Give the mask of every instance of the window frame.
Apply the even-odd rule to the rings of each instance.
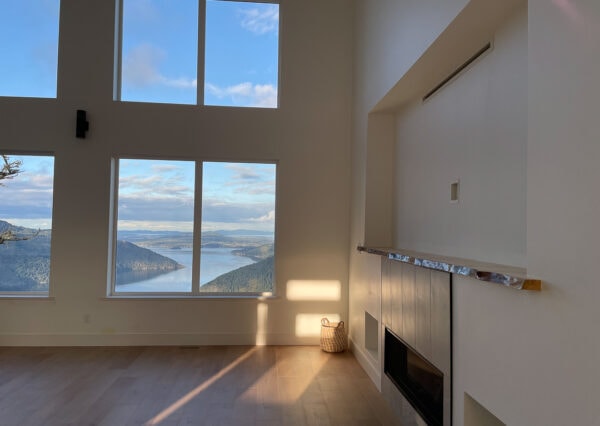
[[[110,186],[109,245],[106,295],[108,299],[163,299],[212,299],[217,298],[232,299],[255,299],[276,298],[277,293],[276,276],[276,251],[278,206],[279,162],[275,160],[250,160],[212,159],[200,158],[196,159],[166,156],[112,155],[111,160]],[[192,240],[193,244],[192,253],[192,275],[191,292],[178,292],[116,291],[116,255],[118,224],[119,185],[119,172],[120,160],[186,161],[195,163],[193,222]],[[206,292],[200,291],[200,268],[201,258],[202,196],[203,164],[207,162],[213,162],[237,164],[266,164],[275,166],[275,216],[273,232],[273,239],[274,251],[272,292]]]
[[[17,299],[21,298],[26,299],[39,299],[50,300],[54,298],[53,274],[52,261],[53,255],[52,242],[53,224],[50,229],[51,233],[49,261],[48,287],[48,291],[4,291],[0,290],[0,299]],[[54,223],[55,190],[56,172],[56,156],[55,152],[45,151],[25,151],[3,150],[0,154],[10,156],[52,157],[53,161],[52,176],[52,204],[50,216],[52,223]]]
[[[197,63],[196,78],[196,103],[188,104],[166,103],[172,105],[177,105],[193,107],[242,109],[277,110],[281,108],[281,93],[280,89],[281,85],[281,29],[282,25],[281,12],[282,7],[281,0],[214,0],[212,1],[246,3],[277,4],[279,12],[277,51],[277,105],[273,107],[241,106],[213,105],[207,105],[204,98],[205,92],[206,40],[206,18],[207,0],[198,0],[198,6]],[[148,102],[124,100],[122,98],[123,29],[123,10],[124,0],[116,0],[115,5],[115,34],[113,82],[113,101],[117,102],[140,103],[154,103],[163,104],[159,102]]]

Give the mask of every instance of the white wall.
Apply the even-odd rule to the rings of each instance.
[[[527,239],[512,238],[499,240],[514,253],[526,248],[521,258],[531,275],[543,279],[542,292],[521,292],[454,276],[454,425],[462,425],[464,421],[463,403],[465,391],[504,423],[517,426],[556,425],[599,425],[598,400],[600,345],[596,325],[600,323],[600,311],[597,306],[600,295],[595,268],[599,261],[597,243],[600,239],[600,206],[595,187],[600,178],[598,136],[600,132],[597,103],[600,93],[596,78],[600,73],[600,4],[595,0],[548,1],[529,0],[526,24],[523,14],[504,25],[494,55],[501,53],[503,39],[510,62],[489,68],[490,73],[519,69],[526,74],[527,106],[525,169],[526,205],[524,231]],[[408,110],[399,120],[399,135],[415,128],[410,116],[430,125],[430,117],[460,120],[461,127],[478,124],[469,122],[482,115],[451,92],[459,85],[470,91],[482,86],[481,66],[489,66],[493,56],[489,55],[451,86],[437,100],[441,104],[455,100],[462,107],[426,105]],[[371,78],[377,80],[388,72],[378,68],[388,66],[384,60],[367,61],[367,44],[387,46],[394,42],[394,31],[368,33],[368,20],[357,15],[357,61],[372,71],[355,80],[356,101],[368,110],[370,104],[363,92],[379,83],[365,81]],[[399,22],[408,19],[437,22],[437,15],[409,15],[412,2],[398,2],[396,11],[388,3],[360,2],[357,9],[378,9],[368,13],[391,14]],[[499,77],[506,82],[506,96],[520,100],[515,107],[523,113],[522,94],[515,93],[515,86],[525,90],[521,74],[512,78],[504,73]],[[352,290],[360,285],[364,270],[351,268],[351,312],[365,306]],[[486,109],[506,105],[505,92],[480,92]],[[355,134],[353,153],[359,153],[364,136]],[[429,241],[416,234],[411,236],[410,243],[426,245]],[[515,128],[521,136],[523,129],[522,117],[513,117]],[[477,241],[462,241],[465,250],[475,252]],[[470,169],[474,175],[485,181],[487,170]],[[353,226],[362,212],[353,203]],[[359,160],[354,159],[353,172],[363,175]],[[518,60],[527,51],[527,68]],[[486,131],[500,129],[498,123],[490,123]],[[444,219],[431,215],[428,220],[438,224]],[[484,255],[493,254],[490,246],[483,248]],[[508,119],[514,112],[505,110],[501,114]],[[429,165],[430,160],[420,160],[417,166]],[[450,174],[452,165],[440,165]],[[415,59],[409,49],[405,57]],[[506,254],[494,253],[499,256],[511,260]],[[374,102],[381,93],[374,91]],[[398,239],[405,238],[398,228]]]
[[[553,2],[529,0],[528,37],[527,245],[527,266],[529,273],[542,279],[543,287],[541,294],[524,294],[498,289],[489,289],[465,279],[455,282],[455,390],[455,409],[462,406],[462,392],[466,391],[505,423],[511,425],[600,425],[598,409],[600,371],[597,362],[600,357],[600,344],[596,325],[600,323],[600,311],[597,306],[600,295],[596,274],[599,259],[597,246],[600,236],[597,220],[600,215],[600,204],[595,194],[600,175],[597,163],[600,153],[597,141],[600,131],[597,102],[600,92],[596,78],[600,71],[600,4],[596,1]]]
[[[525,175],[527,128],[527,16],[524,9],[522,14],[512,19],[505,29],[494,36],[494,49],[487,52],[425,102],[418,100],[397,114],[395,154],[395,186],[393,210],[394,234],[393,247],[407,247],[414,250],[524,267],[525,247],[525,198],[526,194]],[[459,179],[459,203],[450,203],[450,183]]]
[[[114,3],[61,0],[61,14],[58,100],[0,98],[0,148],[5,150],[48,151],[55,153],[55,189],[51,270],[53,300],[0,300],[0,344],[93,344],[180,344],[317,343],[321,314],[336,314],[347,317],[350,150],[352,9],[346,1],[281,1],[281,68],[279,89],[281,106],[278,110],[240,109],[112,102]],[[144,155],[197,159],[278,161],[276,280],[278,299],[260,302],[256,300],[128,301],[106,300],[110,166],[111,155]],[[287,301],[286,286],[288,280],[340,282],[341,300],[329,301]],[[87,108],[90,124],[87,140],[74,138],[74,116],[76,108]],[[313,313],[317,318],[308,333],[296,331],[298,317]],[[91,323],[83,323],[85,314],[90,315]]]
[[[377,212],[377,206],[370,206],[371,210],[368,215],[366,210],[367,190],[373,191],[382,180],[368,181],[367,172],[389,172],[388,165],[378,169],[376,164],[368,164],[367,158],[370,154],[372,159],[390,158],[385,152],[382,157],[368,152],[369,144],[381,147],[391,146],[394,141],[368,141],[368,131],[374,136],[393,134],[393,117],[375,117],[377,128],[369,128],[369,113],[378,101],[395,85],[398,80],[422,54],[466,4],[466,0],[456,0],[441,2],[432,1],[356,0],[355,13],[354,68],[352,138],[352,184],[350,250],[350,338],[360,342],[364,333],[364,307],[372,305],[368,294],[362,291],[372,275],[369,271],[370,262],[367,257],[356,252],[356,246],[364,243],[377,244],[386,238],[380,226],[382,220],[389,222],[381,212]],[[370,227],[375,224],[374,236],[372,228],[365,226],[368,218]],[[354,351],[361,351],[361,345],[357,344]],[[428,19],[415,19],[415,17],[427,17]],[[369,359],[366,353],[363,359]]]

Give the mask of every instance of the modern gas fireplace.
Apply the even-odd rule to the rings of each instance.
[[[381,312],[382,318],[381,339],[383,347],[381,377],[382,394],[402,424],[408,426],[421,426],[426,425],[452,426],[452,369],[451,278],[449,273],[427,269],[384,258],[382,265],[382,303]]]
[[[428,425],[443,426],[444,386],[444,376],[442,372],[393,333],[385,328],[384,372],[387,376],[426,422]]]

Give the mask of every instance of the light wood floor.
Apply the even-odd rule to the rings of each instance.
[[[350,353],[328,354],[313,346],[278,346],[256,347],[224,347],[78,348],[0,348],[0,426],[106,425],[115,426],[139,425],[393,425],[392,416],[378,391]]]

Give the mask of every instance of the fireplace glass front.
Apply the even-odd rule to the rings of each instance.
[[[443,373],[423,357],[386,328],[385,335],[384,372],[404,396],[429,425],[443,425]]]

